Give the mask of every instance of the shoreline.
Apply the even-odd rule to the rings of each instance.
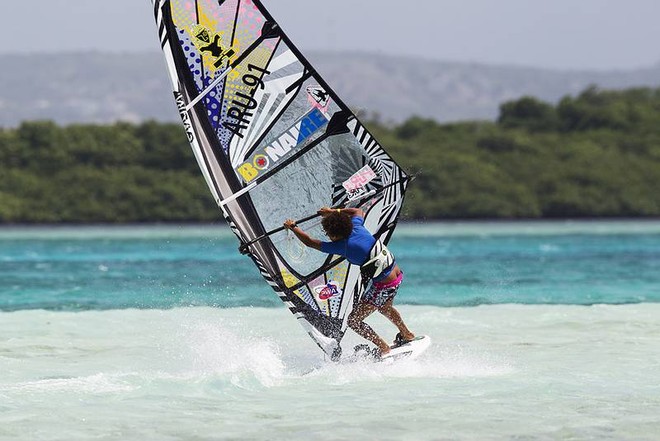
[[[398,224],[394,237],[510,236],[531,235],[541,236],[572,235],[660,234],[660,218],[625,218],[611,219],[594,218],[590,219],[487,220],[416,221],[403,221]],[[235,237],[228,226],[222,220],[215,223],[134,223],[112,224],[105,223],[75,224],[64,223],[52,224],[0,224],[0,239],[15,239],[82,238],[86,239],[101,238],[128,238],[151,239],[176,237],[220,238]]]

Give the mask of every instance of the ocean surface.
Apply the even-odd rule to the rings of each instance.
[[[396,303],[414,333],[430,335],[433,347],[416,360],[391,363],[335,364],[327,361],[260,276],[251,261],[238,253],[236,239],[224,226],[38,227],[0,227],[0,440],[14,440],[656,440],[660,439],[660,221],[515,223],[443,223],[401,224],[390,245],[407,276]],[[385,338],[394,338],[395,328],[379,315],[368,320]],[[361,339],[349,333],[345,341],[357,344]]]

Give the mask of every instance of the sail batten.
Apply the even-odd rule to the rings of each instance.
[[[313,235],[321,235],[320,226],[310,220],[321,206],[358,206],[366,210],[365,223],[373,234],[385,242],[391,237],[403,203],[408,177],[303,56],[259,0],[152,0],[160,38],[177,104],[187,136],[206,182],[224,217],[263,277],[323,351],[335,359],[340,353],[348,313],[364,288],[359,268],[343,259],[300,246],[296,239],[280,228],[285,218],[305,219],[305,228]]]

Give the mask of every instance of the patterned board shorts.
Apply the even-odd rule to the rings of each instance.
[[[402,280],[403,273],[401,273],[401,277],[396,280],[396,284],[388,286],[383,286],[373,282],[370,287],[365,291],[360,300],[361,302],[368,303],[378,308],[382,307],[391,299],[395,297]]]

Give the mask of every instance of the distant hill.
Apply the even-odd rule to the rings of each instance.
[[[496,118],[501,102],[529,95],[554,103],[563,96],[580,92],[591,84],[610,89],[622,89],[637,86],[660,87],[660,64],[649,68],[626,71],[559,71],[523,67],[447,62],[364,53],[328,53],[312,52],[308,57],[328,82],[351,107],[366,111],[369,116],[379,115],[383,121],[400,122],[414,115],[432,118],[441,122]],[[123,54],[90,52],[86,53],[15,55],[0,55],[0,126],[14,126],[25,120],[50,119],[62,124],[77,123],[103,123],[121,120],[135,122],[151,119],[162,121],[178,121],[163,58],[160,53]]]

